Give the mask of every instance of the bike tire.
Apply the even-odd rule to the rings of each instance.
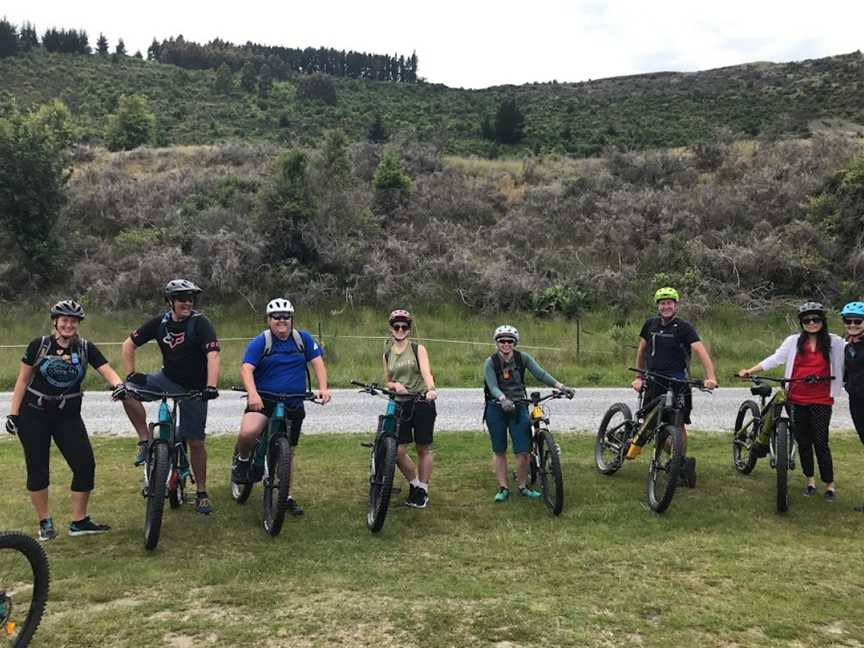
[[[148,473],[148,485],[145,509],[144,532],[145,548],[149,550],[155,549],[159,540],[166,496],[167,482],[171,466],[169,449],[166,443],[156,442],[152,447],[148,457],[147,469]]]
[[[291,461],[293,450],[287,437],[281,436],[273,440],[267,457],[268,467],[268,474],[264,481],[263,511],[264,515],[263,523],[265,531],[272,537],[278,536],[282,528],[287,510],[287,500],[290,492],[291,472]]]
[[[735,469],[740,473],[746,475],[751,473],[757,463],[757,459],[750,451],[755,442],[761,421],[761,414],[758,404],[750,399],[742,402],[737,413],[732,441],[732,459]]]
[[[19,532],[0,532],[0,611],[0,631],[13,647],[23,647],[29,644],[42,619],[46,606],[50,583],[50,571],[47,556],[41,545],[34,538]],[[12,634],[6,637],[4,620],[15,624]],[[26,613],[22,622],[16,613],[19,609]],[[32,582],[32,589],[27,601],[25,593]]]
[[[540,483],[544,501],[547,507],[554,515],[559,516],[563,509],[564,499],[564,490],[559,447],[548,429],[542,429],[538,444],[538,455],[540,459]]]
[[[231,466],[229,466],[229,489],[231,498],[236,502],[243,505],[249,498],[253,489],[254,483],[235,483],[233,480],[233,472],[231,467],[236,459],[237,455],[236,447],[233,452]],[[250,464],[252,461],[251,456],[250,458]]]
[[[649,474],[647,484],[648,499],[650,508],[657,513],[663,513],[671,503],[677,486],[682,467],[683,455],[683,434],[681,429],[671,425],[664,425],[657,432],[655,436],[655,446],[649,466]],[[669,448],[666,447],[666,441],[670,439]]]
[[[377,440],[370,453],[370,465],[369,492],[367,508],[367,528],[373,533],[378,533],[383,527],[387,513],[392,492],[397,452],[397,442],[394,437],[387,435],[382,435]]]
[[[601,474],[610,475],[618,471],[624,463],[624,458],[631,442],[634,430],[633,416],[629,406],[623,403],[615,403],[607,410],[602,419],[596,436],[594,457],[597,469]]]
[[[776,505],[777,511],[782,513],[788,511],[788,467],[790,443],[790,438],[788,424],[785,420],[778,420],[775,425],[775,447],[776,459],[775,463],[776,479]]]

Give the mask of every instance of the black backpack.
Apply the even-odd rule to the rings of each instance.
[[[496,352],[490,356],[495,371],[496,379],[499,388],[502,386],[504,378],[503,373],[503,367],[500,355]],[[522,358],[522,354],[518,351],[514,349],[513,353],[516,370],[519,374],[521,382],[524,386],[524,377],[526,368]],[[490,401],[494,400],[485,379],[483,383],[486,401]]]

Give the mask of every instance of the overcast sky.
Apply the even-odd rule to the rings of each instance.
[[[704,3],[697,0],[474,0],[399,1],[355,0],[202,2],[193,0],[148,0],[133,3],[120,0],[47,1],[43,0],[2,0],[0,14],[17,25],[28,19],[41,35],[49,26],[86,29],[92,46],[102,31],[113,47],[122,36],[130,53],[145,51],[154,36],[160,40],[176,34],[201,43],[217,37],[237,43],[251,42],[292,47],[321,46],[379,53],[419,54],[419,74],[430,82],[469,88],[554,80],[570,82],[654,71],[695,71],[755,61],[783,62],[846,53],[862,48],[864,41],[864,0],[799,1],[737,0]]]

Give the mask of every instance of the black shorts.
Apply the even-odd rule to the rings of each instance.
[[[686,425],[691,423],[690,415],[692,410],[692,391],[689,387],[673,384],[673,389],[676,394],[683,393],[684,399],[683,421]],[[659,396],[665,394],[666,390],[664,386],[652,381],[646,381],[645,397],[643,403],[647,404]]]
[[[298,446],[303,419],[305,418],[305,410],[301,409],[293,409],[285,408],[285,414],[286,420],[289,427],[290,446]],[[275,410],[276,402],[262,399],[263,403],[263,409],[258,412],[251,410],[247,407],[244,413],[252,412],[265,415],[269,419]]]
[[[400,444],[406,444],[415,443],[419,445],[432,445],[434,425],[437,414],[434,401],[423,401],[419,402],[409,401],[404,404],[397,423],[398,440]]]

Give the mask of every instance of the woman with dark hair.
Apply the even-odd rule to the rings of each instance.
[[[856,301],[846,304],[840,312],[846,331],[847,345],[845,349],[844,385],[848,394],[850,411],[856,431],[863,444],[864,442],[864,302]],[[855,507],[856,511],[864,513],[864,504]]]
[[[816,491],[813,455],[815,451],[821,479],[825,485],[825,501],[833,502],[836,495],[833,471],[833,465],[828,436],[833,403],[841,394],[845,343],[841,337],[828,333],[825,308],[818,302],[806,302],[799,307],[798,316],[801,332],[788,336],[774,353],[753,367],[739,371],[738,375],[743,377],[769,370],[785,363],[785,378],[813,376],[835,379],[812,383],[801,381],[788,384],[788,402],[791,407],[802,470],[808,481],[803,495],[812,496]],[[758,442],[752,447],[757,456],[766,456],[768,448],[766,444]]]

